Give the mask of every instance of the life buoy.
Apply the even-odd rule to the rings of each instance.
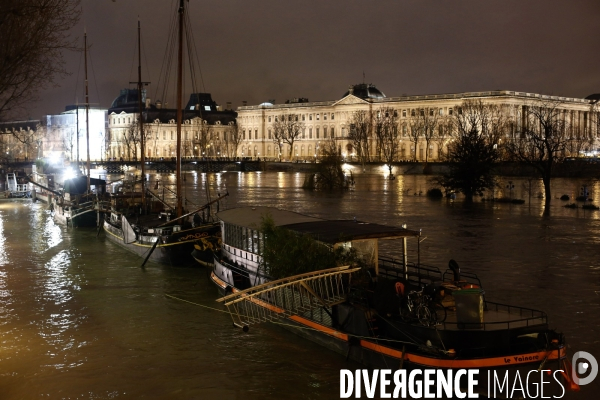
[[[404,294],[404,284],[400,282],[396,282],[395,287],[396,293],[403,296]]]

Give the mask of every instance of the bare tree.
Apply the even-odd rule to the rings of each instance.
[[[199,126],[199,136],[197,142],[200,148],[200,153],[203,157],[207,157],[208,155],[209,144],[211,143],[213,130],[211,125],[206,121],[202,121]]]
[[[137,151],[140,141],[139,125],[135,120],[129,124],[123,133],[122,142],[127,152],[127,159],[132,161],[132,156],[137,159]]]
[[[74,161],[76,157],[74,157],[73,150],[76,144],[77,138],[79,134],[76,129],[67,129],[62,139],[63,143],[63,148],[65,152],[68,152],[70,161]],[[58,133],[56,128],[53,128],[53,137],[57,137]]]
[[[349,124],[350,124],[348,137],[352,142],[353,145],[356,150],[356,154],[364,169],[365,168],[365,164],[371,161],[369,144],[373,129],[373,116],[371,111],[364,110],[360,110],[353,113],[350,119]]]
[[[408,119],[408,124],[409,128],[408,135],[414,146],[415,151],[414,156],[414,160],[417,161],[417,150],[419,141],[425,141],[425,162],[427,162],[430,156],[429,151],[430,143],[435,140],[437,133],[437,127],[440,119],[439,108],[431,107],[423,107],[418,109],[413,109]]]
[[[425,142],[425,162],[428,162],[430,154],[429,153],[430,144],[434,139],[436,135],[436,131],[439,121],[440,117],[439,112],[439,108],[431,107],[426,107],[419,113],[422,120],[422,135]]]
[[[445,157],[444,150],[452,139],[454,132],[453,128],[454,128],[453,118],[448,115],[444,115],[439,118],[436,131],[431,140],[437,145],[438,149],[438,159],[442,159]]]
[[[574,129],[566,115],[562,101],[540,99],[523,107],[522,122],[515,135],[509,139],[505,147],[508,154],[512,159],[533,166],[541,177],[545,188],[545,212],[549,212],[549,208],[551,201],[551,178],[556,164],[562,161],[578,146],[574,144],[578,139],[573,135]]]
[[[407,134],[410,142],[412,143],[414,149],[414,153],[413,157],[414,161],[417,161],[417,153],[418,143],[424,129],[422,124],[423,122],[422,118],[419,117],[420,110],[412,109],[409,116],[407,120],[408,130]]]
[[[240,126],[234,121],[229,123],[224,135],[226,139],[226,144],[228,151],[228,156],[233,157],[237,157],[238,148],[242,140],[242,134]]]
[[[63,59],[62,50],[74,48],[75,39],[69,38],[69,31],[78,21],[80,14],[79,0],[3,0],[0,4],[0,80],[0,120],[18,113],[28,104],[37,99],[38,92],[52,83],[57,76],[66,76],[66,72]]]
[[[398,125],[398,115],[395,109],[387,107],[382,107],[377,112],[375,123],[375,130],[378,144],[377,145],[381,155],[382,160],[387,163],[389,171],[389,179],[394,179],[393,172],[393,166],[392,162],[396,160],[399,148]]]
[[[280,116],[275,116],[274,122],[272,126],[272,140],[278,150],[278,160],[281,161],[282,153],[282,148],[286,131],[285,123],[282,121]]]
[[[305,123],[299,120],[298,115],[288,114],[283,114],[275,117],[275,121],[272,126],[273,130],[273,142],[279,147],[279,156],[281,160],[282,146],[284,142],[290,146],[289,155],[290,161],[293,157],[293,149],[294,142],[298,139],[305,128]]]

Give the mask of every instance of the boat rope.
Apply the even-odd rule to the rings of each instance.
[[[165,293],[165,296],[173,299],[187,303],[201,307],[215,311],[224,313],[229,314],[229,312],[225,310],[218,309],[214,307],[212,307],[197,303],[187,300]]]
[[[393,328],[404,335],[405,336],[410,340],[413,342],[404,342],[407,343],[416,345],[420,345],[422,344],[417,341],[416,337],[412,336],[406,332],[403,331],[393,324],[386,319],[387,318],[380,317],[382,321],[386,322],[388,324]]]
[[[219,309],[194,302],[187,300],[165,293],[165,296],[170,298],[190,304],[208,309],[219,312],[229,314],[229,311]],[[273,324],[294,328],[299,329],[309,330],[318,332],[322,332],[317,329],[309,327],[305,327],[273,321],[267,321]],[[376,338],[377,341],[381,341],[397,343],[404,344],[418,344],[413,342],[407,342],[399,340],[394,339],[390,339]],[[373,340],[373,337],[366,336],[362,336],[346,333],[349,336],[359,339],[364,339]]]

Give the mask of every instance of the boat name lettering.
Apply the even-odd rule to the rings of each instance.
[[[539,355],[533,355],[531,356],[514,356],[513,358],[515,362],[525,362],[539,360]],[[510,363],[510,359],[505,358],[504,360],[506,363]]]

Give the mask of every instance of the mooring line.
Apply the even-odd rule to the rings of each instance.
[[[230,312],[225,310],[221,310],[216,308],[207,306],[187,300],[165,293],[165,296],[169,297],[173,299],[188,303],[194,305],[220,312],[230,314]],[[321,332],[320,330],[314,328],[308,327],[304,327],[295,325],[287,324],[281,322],[271,321],[264,321],[279,325],[299,329],[310,330],[314,331]],[[387,339],[377,338],[377,340],[382,341],[398,343],[409,344],[413,344],[415,343],[408,342],[392,339]],[[346,335],[354,337],[358,339],[369,339],[373,340],[375,338],[370,337],[348,334]]]
[[[168,294],[165,293],[165,296],[184,302],[194,305],[198,306],[212,310],[229,314],[229,312],[225,310],[221,310],[216,308],[207,306],[197,303],[187,300],[176,297],[172,295]]]

